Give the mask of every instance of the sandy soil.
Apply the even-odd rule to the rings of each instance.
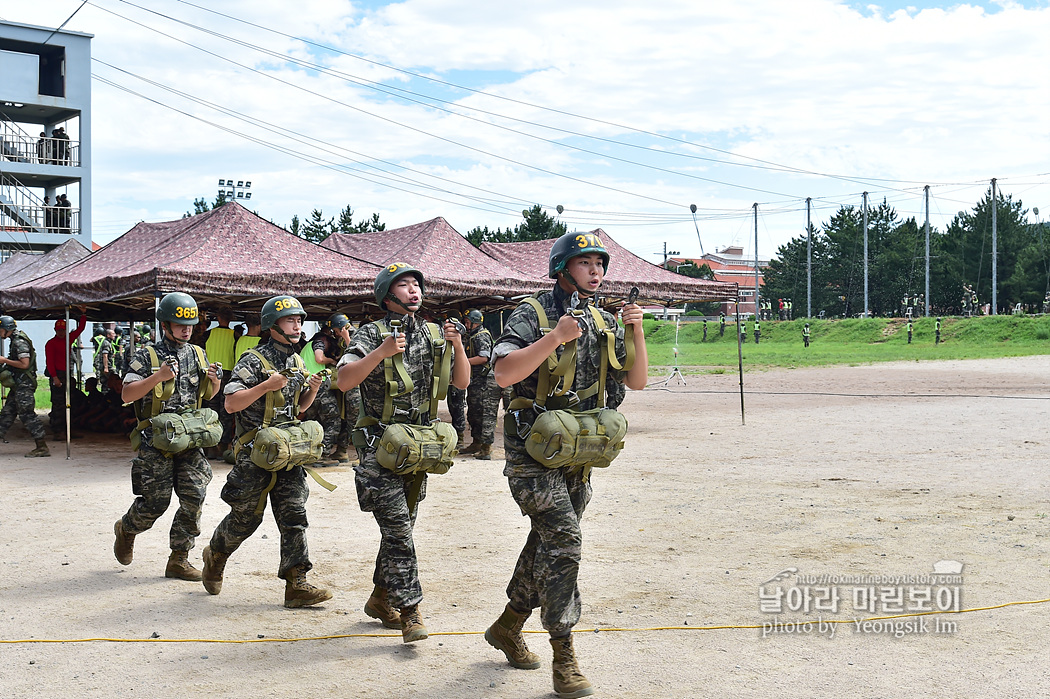
[[[688,385],[630,394],[623,408],[632,423],[626,450],[610,469],[594,475],[595,494],[584,521],[585,559],[579,582],[585,606],[580,629],[626,628],[576,634],[580,665],[603,697],[911,697],[1046,696],[1050,691],[1050,603],[927,618],[930,629],[895,638],[885,633],[860,633],[852,623],[828,632],[766,634],[755,628],[698,629],[707,626],[749,626],[804,617],[761,612],[758,587],[786,568],[805,575],[923,575],[942,559],[962,562],[961,606],[971,608],[1050,598],[1050,356],[1011,359],[770,371],[745,375],[746,425],[742,425],[736,375],[687,376]],[[507,492],[501,461],[464,460],[445,476],[433,478],[416,530],[430,640],[408,646],[362,614],[378,539],[374,521],[358,510],[350,469],[328,469],[325,476],[340,486],[333,494],[315,487],[309,505],[313,582],[331,587],[336,597],[320,608],[284,610],[282,581],[276,579],[278,535],[270,518],[229,563],[222,595],[210,597],[200,585],[163,578],[170,510],[155,529],[137,538],[134,563],[124,568],[112,558],[112,522],[130,505],[130,449],[123,440],[91,436],[73,443],[73,458],[23,459],[31,444],[18,426],[0,446],[0,496],[5,520],[0,546],[0,641],[0,684],[3,697],[548,697],[551,693],[549,648],[542,633],[527,637],[545,664],[535,672],[511,669],[480,635],[505,604],[504,587],[528,528]],[[218,496],[229,467],[217,463],[194,561],[227,508]],[[852,585],[840,585],[841,607],[819,618],[851,619],[878,616],[852,609]],[[132,642],[28,643],[85,638],[127,639]],[[953,633],[935,631],[937,619],[958,624]],[[338,636],[334,639],[278,642],[266,639]],[[800,591],[806,586],[787,578],[780,585]]]

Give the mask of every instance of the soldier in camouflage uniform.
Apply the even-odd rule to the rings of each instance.
[[[211,467],[201,448],[195,447],[173,454],[159,451],[153,447],[152,430],[148,425],[140,432],[141,442],[137,457],[132,460],[132,490],[137,497],[125,515],[114,523],[114,555],[123,566],[132,563],[134,538],[149,529],[168,508],[173,491],[180,502],[169,532],[170,555],[165,571],[165,577],[194,581],[201,581],[201,572],[188,562],[188,554],[200,532],[201,510],[212,475]],[[121,397],[127,403],[141,401],[139,415],[149,416],[155,386],[176,379],[171,397],[163,403],[161,413],[196,408],[202,379],[212,382],[204,397],[219,390],[220,380],[215,364],[201,366],[197,351],[187,344],[194,324],[199,323],[197,303],[189,295],[177,292],[168,294],[160,301],[157,317],[162,327],[162,340],[151,345],[160,361],[155,371],[148,350],[144,347],[136,352],[125,375]]]
[[[532,609],[540,608],[542,625],[549,633],[554,656],[553,667],[554,688],[559,697],[581,697],[594,693],[590,682],[580,673],[572,647],[571,630],[579,619],[581,606],[577,580],[581,557],[582,535],[579,522],[593,492],[583,469],[570,472],[545,467],[528,455],[522,434],[527,434],[536,417],[533,407],[509,412],[504,432],[507,460],[504,473],[509,479],[510,490],[522,513],[531,518],[531,529],[507,589],[509,603],[500,617],[485,633],[486,641],[504,653],[512,666],[529,670],[540,666],[539,657],[527,649],[521,630]],[[500,386],[514,385],[515,400],[535,400],[540,366],[553,351],[561,352],[563,344],[577,339],[577,360],[573,390],[577,393],[595,384],[599,376],[602,338],[589,312],[578,318],[567,314],[575,291],[583,305],[595,297],[608,265],[609,255],[596,235],[569,233],[556,240],[550,252],[549,276],[558,280],[551,291],[536,296],[553,328],[544,335],[534,307],[522,302],[511,315],[493,349],[494,373]],[[640,307],[630,303],[621,310],[624,323],[634,326],[635,364],[626,372],[608,368],[605,405],[615,409],[623,400],[626,385],[637,391],[645,387],[648,367]],[[626,357],[625,335],[611,314],[600,311],[607,328],[616,329],[615,353],[621,365]],[[597,394],[582,399],[572,409],[581,412],[598,407]]]
[[[240,437],[260,427],[264,421],[266,394],[277,390],[283,394],[288,417],[293,417],[310,407],[323,380],[317,373],[304,380],[302,373],[290,377],[277,372],[297,366],[295,347],[301,337],[306,314],[298,300],[286,295],[269,299],[263,306],[261,316],[264,341],[254,348],[276,371],[270,375],[258,357],[250,351],[240,356],[225,390],[227,411],[235,415],[238,437],[235,463],[222,490],[222,498],[232,510],[218,525],[203,553],[203,585],[210,594],[218,595],[222,587],[224,567],[230,555],[257,530],[263,519],[259,505],[276,472],[276,481],[267,496],[281,537],[278,576],[286,581],[284,606],[290,608],[314,605],[332,598],[331,592],[306,583],[306,573],[312,568],[306,540],[307,518],[305,505],[310,493],[302,466],[271,472],[254,465],[250,456],[251,450]]]
[[[430,395],[435,368],[429,333],[421,319],[416,317],[424,297],[423,274],[405,263],[395,263],[381,270],[375,282],[375,297],[380,307],[387,311],[385,326],[398,319],[402,324],[398,335],[384,335],[376,323],[363,324],[355,334],[346,353],[339,363],[338,386],[345,391],[360,385],[365,417],[381,420],[386,399],[383,360],[401,353],[404,367],[413,383],[413,391],[393,399],[394,421],[428,426],[436,416],[429,415]],[[365,614],[381,621],[387,628],[401,628],[405,643],[426,639],[428,635],[419,610],[422,594],[413,537],[416,506],[425,496],[425,474],[400,475],[381,467],[376,458],[377,439],[385,426],[380,424],[359,433],[366,439],[358,439],[360,464],[355,469],[359,504],[362,511],[372,512],[380,529],[381,541],[373,577],[375,587],[365,606]],[[443,329],[445,338],[453,348],[451,383],[462,389],[469,384],[469,369],[460,334],[451,322],[446,322]]]
[[[471,379],[467,394],[467,420],[470,426],[472,441],[470,446],[460,451],[461,454],[474,454],[476,459],[491,460],[491,451],[501,392],[491,371],[490,358],[493,343],[491,333],[482,325],[484,317],[480,310],[473,309],[468,312],[466,319],[468,331],[467,357],[471,365]]]
[[[467,425],[466,410],[467,404],[466,392],[449,384],[446,399],[446,404],[450,414],[452,424],[457,433],[460,445],[464,445],[465,433]],[[459,313],[454,311],[448,317],[462,337],[466,336],[467,330],[458,317]]]
[[[323,454],[331,457],[317,463],[321,465],[335,465],[342,462],[349,462],[350,420],[357,420],[356,404],[353,408],[355,390],[345,395],[335,384],[334,377],[325,377],[312,408],[316,415],[315,419],[322,425],[324,431]],[[310,344],[316,362],[326,368],[333,369],[349,343],[351,326],[346,314],[337,313],[331,315],[322,328],[311,340]],[[344,396],[347,400],[344,415]]]
[[[94,369],[98,382],[99,392],[106,393],[109,391],[108,380],[109,375],[114,371],[114,359],[115,351],[114,347],[115,331],[108,329],[104,329],[102,336],[94,356]]]
[[[10,390],[0,415],[0,439],[6,443],[6,434],[17,416],[36,442],[36,448],[27,453],[26,457],[49,457],[50,453],[45,440],[44,426],[35,411],[36,372],[35,351],[28,335],[17,329],[16,321],[10,316],[4,315],[0,317],[0,340],[10,340],[8,357],[0,357],[0,368],[10,371],[14,385]]]

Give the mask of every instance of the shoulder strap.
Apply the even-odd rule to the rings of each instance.
[[[207,360],[203,349],[197,345],[191,344],[196,353],[198,361],[198,372],[200,375],[198,394],[195,407],[199,409],[203,402],[210,383],[207,379]]]
[[[264,413],[261,427],[268,427],[272,421],[274,414],[275,408],[279,408],[284,407],[286,401],[281,391],[270,391],[266,393]],[[266,371],[271,373],[275,371],[273,365],[259,352],[253,348],[246,350],[245,354],[250,354],[258,358]]]
[[[571,389],[575,377],[577,342],[574,340],[566,344],[559,361],[556,351],[551,353],[544,363],[540,365],[537,386],[535,404],[542,408],[550,395],[558,396],[563,395]],[[551,329],[549,320],[542,306],[535,297],[528,297],[523,300],[532,307],[537,314],[541,335],[546,335]],[[551,384],[551,376],[556,380],[552,389]]]
[[[433,361],[431,388],[431,398],[429,408],[429,416],[431,420],[436,419],[439,402],[447,397],[447,391],[450,379],[451,369],[451,356],[442,330],[437,324],[428,322],[426,325],[431,346]]]
[[[393,415],[393,397],[409,394],[414,388],[414,383],[404,366],[402,352],[390,357],[384,358],[383,363],[385,390],[383,411],[380,422],[388,425]],[[378,320],[373,323],[378,329],[382,338],[391,332],[383,320]],[[405,387],[403,391],[398,389],[402,383]],[[400,382],[394,378],[395,371]]]

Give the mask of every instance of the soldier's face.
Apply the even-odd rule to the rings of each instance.
[[[276,322],[276,327],[282,331],[289,339],[287,339],[278,333],[271,333],[280,343],[287,344],[298,342],[301,334],[303,320],[301,316],[295,315],[280,317]]]
[[[420,308],[422,301],[422,292],[417,278],[413,275],[409,274],[405,274],[396,280],[391,287],[391,294],[397,299],[397,303],[401,306],[403,310],[414,311]]]
[[[168,326],[169,332],[173,340],[179,343],[184,343],[189,341],[193,331],[193,326],[189,325],[184,325],[172,322],[168,322]]]
[[[604,259],[599,253],[586,253],[572,258],[566,263],[565,273],[572,277],[579,289],[588,294],[592,295],[596,293],[604,277]]]

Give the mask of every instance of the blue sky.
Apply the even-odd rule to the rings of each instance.
[[[199,195],[212,199],[220,176],[253,180],[253,209],[280,224],[320,207],[328,218],[350,204],[361,218],[376,212],[391,227],[443,216],[462,233],[476,226],[513,227],[530,204],[566,208],[562,218],[572,229],[604,229],[635,252],[655,261],[664,243],[691,256],[706,251],[736,244],[754,251],[753,203],[759,203],[758,248],[763,259],[804,228],[807,196],[817,225],[842,205],[859,205],[862,190],[893,204],[902,216],[923,217],[921,186],[931,185],[931,223],[942,230],[958,210],[971,208],[996,176],[1004,192],[1050,212],[1050,10],[1046,2],[897,3],[743,0],[731,3],[544,1],[515,6],[445,0],[358,3],[341,0],[228,0],[221,11],[261,26],[255,28],[182,2],[91,0],[67,27],[94,34],[95,239],[104,244],[139,221],[179,217]],[[80,0],[53,0],[47,3],[4,3],[0,14],[6,20],[56,27],[80,5]],[[222,112],[163,88],[175,89],[226,110]],[[318,64],[328,72],[288,62],[290,57]],[[168,106],[160,106],[124,91],[132,90]],[[687,208],[698,206],[696,226]]]

